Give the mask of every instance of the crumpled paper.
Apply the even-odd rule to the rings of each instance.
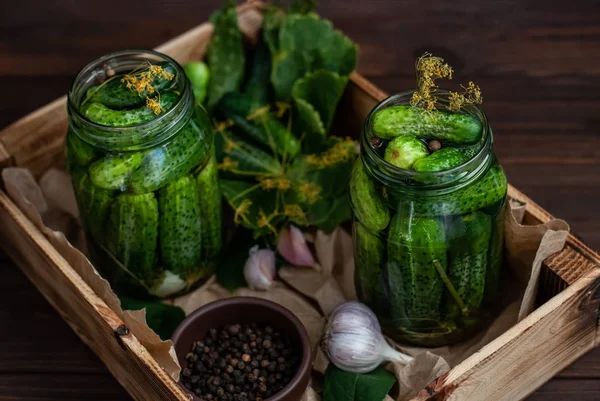
[[[507,204],[505,223],[505,259],[513,277],[503,302],[504,308],[494,321],[471,340],[453,346],[430,349],[399,345],[387,339],[397,349],[413,356],[414,360],[405,366],[391,362],[385,367],[395,374],[399,383],[399,392],[395,401],[407,401],[412,399],[433,380],[445,373],[504,332],[534,309],[539,274],[543,260],[563,248],[569,228],[565,221],[556,219],[545,224],[532,226],[522,224],[525,213],[525,205],[512,198]],[[166,302],[179,306],[188,314],[202,306],[216,300],[233,296],[254,296],[274,301],[286,307],[296,315],[307,329],[313,349],[313,378],[301,401],[321,401],[322,376],[329,362],[318,345],[327,317],[340,303],[357,298],[354,288],[354,267],[352,238],[345,230],[339,228],[328,234],[319,231],[306,237],[314,244],[318,265],[312,268],[285,266],[279,272],[279,279],[269,291],[253,291],[246,288],[239,289],[232,293],[220,286],[213,277],[193,292]],[[40,180],[41,189],[27,170],[12,168],[3,170],[3,177],[10,196],[42,231],[89,285],[124,322],[167,372],[177,380],[179,369],[170,341],[163,342],[146,325],[143,311],[122,311],[118,300],[106,280],[102,279],[84,255],[70,244],[64,234],[55,230],[68,231],[67,238],[83,250],[84,244],[80,229],[75,222],[77,213],[68,176],[65,172],[51,169]],[[394,401],[389,395],[384,401]]]

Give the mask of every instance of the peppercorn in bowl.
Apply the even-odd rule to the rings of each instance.
[[[270,301],[249,297],[233,297],[210,303],[190,314],[177,329],[172,337],[176,353],[182,369],[180,385],[193,396],[195,401],[289,401],[301,399],[310,379],[311,349],[308,334],[300,321],[287,309]]]

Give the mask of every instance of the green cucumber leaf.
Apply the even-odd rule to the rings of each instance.
[[[324,135],[329,131],[338,104],[341,98],[348,81],[348,76],[339,76],[339,74],[325,70],[319,70],[311,73],[307,73],[304,77],[297,80],[292,87],[292,97],[296,106],[299,116],[305,123],[309,129],[308,133],[318,133]]]
[[[278,7],[272,5],[266,9],[264,13],[263,32],[263,40],[267,45],[271,54],[275,54],[279,49],[279,31],[286,16],[284,12]]]
[[[226,5],[223,10],[215,12],[211,17],[214,27],[213,37],[209,45],[207,54],[210,73],[210,78],[208,88],[208,105],[210,109],[216,104],[225,93],[239,90],[244,76],[245,64],[245,53],[242,33],[239,28],[237,21],[237,14],[234,4]]]
[[[395,376],[382,367],[379,367],[373,371],[367,374],[357,374],[343,371],[330,363],[325,373],[324,390],[324,401],[382,401],[386,396],[396,381]]]
[[[172,335],[177,326],[184,320],[185,314],[183,310],[176,306],[166,304],[159,301],[141,300],[125,297],[120,297],[122,310],[135,310],[146,309],[146,320],[149,327],[159,335],[162,340],[168,340]]]
[[[279,161],[270,154],[269,154],[228,132],[218,132],[215,136],[215,145],[217,158],[221,164],[222,175],[230,176],[230,173],[244,175],[245,178],[258,176],[266,174],[275,175],[281,174],[283,168]],[[224,161],[227,159],[234,163],[228,168],[223,167]]]
[[[294,0],[294,2],[290,5],[289,12],[290,13],[305,14],[316,11],[317,1],[315,0]]]
[[[273,53],[273,66],[271,74],[271,79],[278,99],[288,99],[291,95],[292,88],[296,80],[304,76],[307,72],[322,69],[337,73],[343,76],[347,76],[356,68],[357,46],[349,39],[340,32],[334,29],[331,21],[319,18],[315,13],[303,14],[291,14],[285,18],[279,32],[277,51]]]

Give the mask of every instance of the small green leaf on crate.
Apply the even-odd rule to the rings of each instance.
[[[386,396],[396,381],[396,377],[381,366],[367,374],[358,374],[346,372],[330,364],[327,369],[325,374],[324,391],[324,401],[382,401]]]
[[[355,69],[357,57],[357,46],[349,39],[340,32],[334,29],[331,22],[320,18],[314,12],[305,15],[297,14],[288,15],[285,19],[279,32],[278,50],[273,56],[273,67],[271,78],[277,98],[284,100],[291,96],[292,88],[296,80],[303,77],[307,72],[323,69],[337,73],[343,76],[347,76]]]
[[[292,96],[300,117],[305,123],[308,129],[307,133],[319,133],[324,135],[329,131],[337,106],[348,81],[348,76],[340,76],[339,74],[325,70],[319,70],[312,73],[308,73],[302,78],[297,80],[294,84],[292,90]]]
[[[214,27],[213,37],[208,48],[208,64],[211,75],[208,88],[208,104],[211,109],[220,99],[225,93],[239,90],[241,86],[244,75],[245,67],[245,52],[242,34],[237,23],[237,13],[234,4],[229,4],[223,10],[215,12],[211,17]]]
[[[162,340],[166,340],[170,338],[177,327],[185,318],[185,314],[182,309],[176,306],[165,304],[159,301],[149,301],[139,300],[127,297],[120,297],[121,305],[123,310],[135,310],[146,309],[146,320],[149,327],[159,335]]]

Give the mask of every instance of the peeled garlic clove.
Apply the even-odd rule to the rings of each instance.
[[[380,326],[376,316],[368,307],[359,302],[352,301],[342,304],[332,312],[327,324],[322,341],[322,348],[334,365],[343,370],[354,373],[366,373],[372,371],[384,361],[394,361],[405,364],[413,358],[395,350],[389,346],[382,335]]]
[[[244,267],[244,277],[250,289],[255,290],[267,290],[272,284],[276,276],[275,257],[275,252],[268,249],[259,249],[258,245],[257,245],[250,249],[248,258]]]
[[[282,229],[278,238],[277,248],[280,254],[291,264],[299,266],[312,266],[316,263],[313,255],[308,246],[304,235],[300,229],[293,225],[291,225]]]

